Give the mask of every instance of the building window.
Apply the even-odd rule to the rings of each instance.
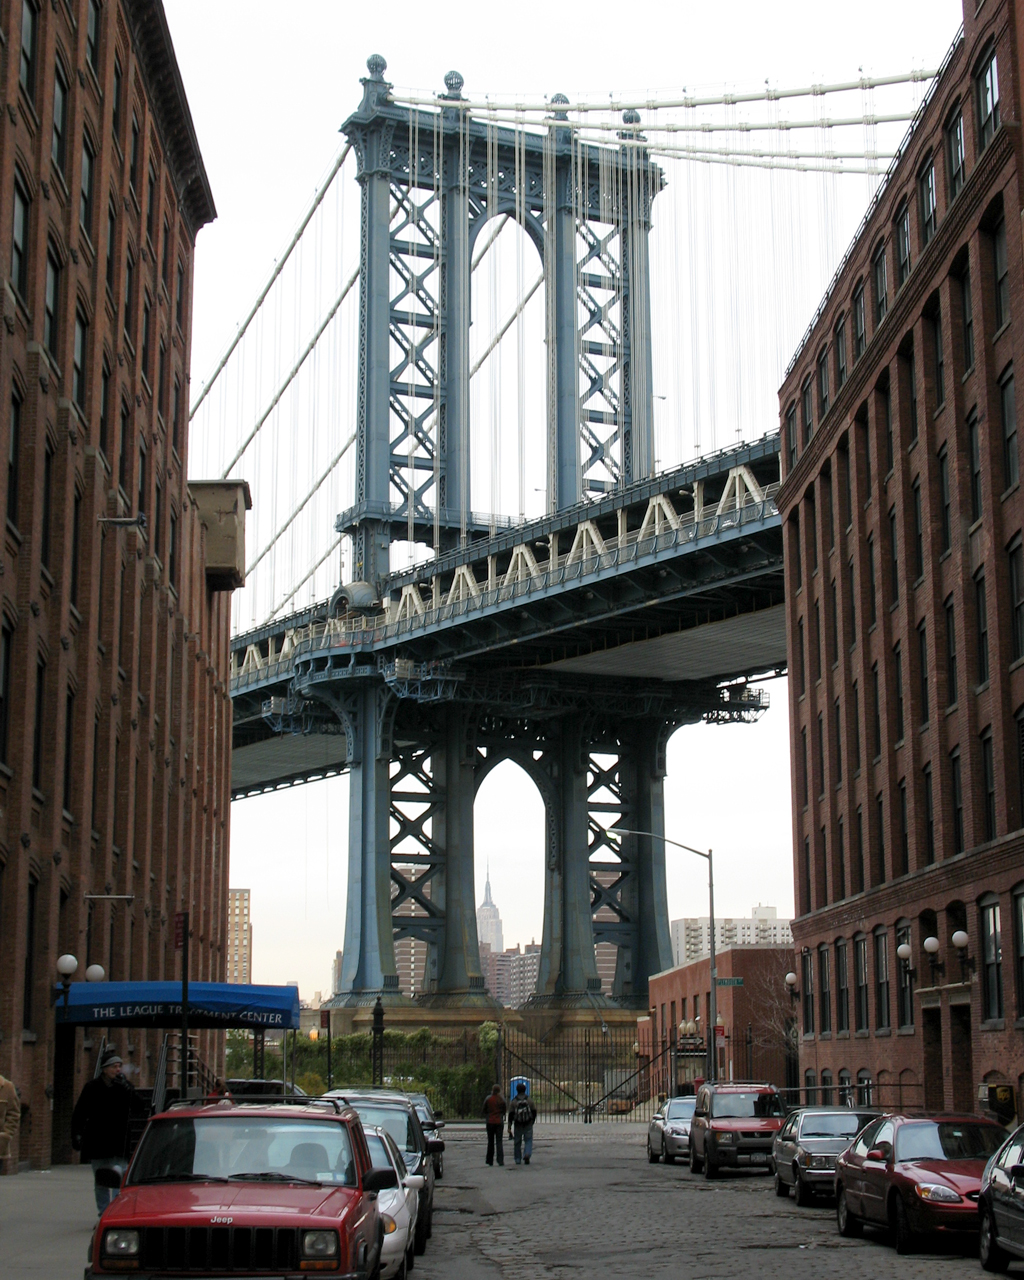
[[[866,886],[864,859],[864,834],[863,811],[862,806],[858,805],[856,811],[856,823],[855,827],[856,839],[856,851],[855,864],[857,871],[857,891],[863,892]]]
[[[94,153],[88,138],[84,138],[82,150],[82,167],[80,201],[80,225],[91,239],[92,220],[94,173]]]
[[[63,175],[65,171],[68,95],[67,81],[59,62],[55,68],[53,122],[51,148],[51,159]]]
[[[813,1106],[817,1104],[817,1080],[815,1071],[811,1069],[806,1069],[804,1079],[804,1086],[806,1105]]]
[[[151,378],[150,361],[150,330],[151,308],[150,300],[147,292],[144,296],[142,319],[141,342],[140,358],[141,369],[148,382]]]
[[[926,864],[931,865],[935,860],[934,823],[934,807],[932,773],[930,765],[925,765],[923,772],[925,821],[925,858]]]
[[[84,414],[86,406],[86,391],[85,370],[88,326],[84,317],[80,311],[76,311],[72,387],[72,395],[76,405]]]
[[[38,889],[38,882],[35,876],[30,875],[28,883],[25,934],[25,959],[23,993],[23,1014],[22,1025],[24,1030],[31,1030],[33,1021],[34,964],[36,945],[35,939]]]
[[[118,481],[120,489],[127,493],[128,476],[127,472],[128,466],[128,448],[130,421],[130,409],[127,400],[122,399],[121,405],[118,466]]]
[[[813,418],[812,381],[809,375],[803,383],[801,396],[802,402],[802,413],[803,439],[805,447],[809,444],[813,434],[814,425]]]
[[[900,816],[900,873],[904,875],[909,874],[910,869],[907,791],[905,779],[901,779],[898,785]]]
[[[897,642],[893,649],[896,722],[896,741],[903,741],[905,727],[904,722],[904,697],[901,644]]]
[[[22,8],[21,41],[19,69],[19,84],[28,97],[34,101],[36,73],[38,15],[36,7],[28,0],[23,0]]]
[[[179,426],[181,395],[180,380],[176,375],[174,379],[171,412],[172,446],[175,450],[179,450],[179,441],[180,437]]]
[[[819,712],[817,719],[817,777],[819,797],[823,797],[825,789],[825,748],[823,714]]]
[[[975,359],[973,325],[973,309],[971,291],[971,280],[969,270],[965,270],[960,280],[960,285],[962,308],[963,354],[965,372],[973,368]]]
[[[11,626],[5,621],[0,628],[0,762],[9,765],[10,687],[11,653],[13,642],[13,632]]]
[[[116,210],[112,201],[108,206],[105,277],[107,289],[113,292],[116,236]]]
[[[16,390],[12,393],[9,438],[8,480],[7,487],[7,520],[12,526],[17,527],[18,519],[18,495],[21,407],[21,399]]]
[[[848,1069],[842,1068],[838,1074],[838,1105],[848,1107],[853,1106],[854,1093],[852,1083],[852,1076]]]
[[[840,700],[837,698],[834,703],[834,720],[836,744],[835,759],[836,786],[840,785],[842,781],[842,725]]]
[[[113,78],[112,129],[115,136],[120,139],[122,125],[123,91],[123,74],[120,60],[115,56]]]
[[[161,264],[161,277],[165,286],[169,287],[170,230],[170,223],[165,216],[163,223],[163,234]]]
[[[919,433],[918,406],[918,393],[916,379],[916,360],[912,346],[906,356],[906,363],[910,425],[910,433],[911,441],[917,441]]]
[[[847,375],[846,324],[844,316],[838,322],[834,331],[834,345],[837,389],[841,388],[845,383]]]
[[[154,507],[152,533],[153,556],[160,558],[162,552],[161,539],[162,517],[162,486],[157,475],[154,480]]]
[[[171,587],[176,588],[177,572],[177,518],[175,513],[172,509],[169,516],[168,559],[168,580]]]
[[[827,348],[823,348],[818,356],[817,367],[819,408],[819,418],[823,419],[829,410],[830,404],[830,395]]]
[[[891,589],[891,604],[896,604],[899,599],[899,571],[897,521],[895,506],[889,510],[889,526]]]
[[[139,457],[138,488],[138,498],[137,513],[145,514],[147,507],[147,480],[146,469],[147,455],[144,441],[140,440]]]
[[[972,409],[968,417],[967,426],[970,473],[971,519],[973,524],[982,518],[982,486],[980,429],[976,410]]]
[[[929,686],[926,624],[923,619],[919,624],[917,629],[918,639],[918,655],[921,705],[920,710],[920,724],[927,724],[930,718],[929,705]]]
[[[1010,289],[1005,218],[1000,218],[993,232],[993,247],[995,286],[996,319],[997,331],[1010,320]]]
[[[847,946],[845,939],[838,939],[835,944],[836,978],[836,1031],[840,1033],[849,1031],[849,992]]]
[[[32,767],[32,785],[37,791],[42,789],[42,767],[44,723],[44,703],[46,662],[40,656],[37,660],[34,715]]]
[[[877,327],[882,322],[886,314],[888,305],[886,256],[884,242],[877,250],[873,260],[873,270],[875,294],[875,321]]]
[[[157,177],[155,168],[151,161],[148,169],[147,182],[147,214],[146,218],[147,236],[151,244],[155,242],[156,217]]]
[[[899,1027],[912,1027],[914,1023],[912,962],[898,960],[898,998],[897,1002],[898,1022]],[[911,926],[905,922],[896,925],[896,941],[897,949],[903,945],[911,946]]]
[[[851,647],[856,644],[856,593],[855,564],[852,558],[848,563],[848,607],[849,641]]]
[[[861,766],[861,745],[859,719],[859,685],[855,680],[851,687],[852,699],[852,724],[854,744],[854,770],[859,770]]]
[[[133,334],[134,271],[134,260],[130,251],[126,254],[125,271],[124,296],[124,334],[131,343]]]
[[[1017,434],[1015,407],[1015,388],[1012,367],[1000,380],[1001,419],[1003,442],[1004,490],[1011,488],[1018,483],[1019,473]]]
[[[954,853],[958,854],[964,851],[964,831],[962,777],[960,752],[957,746],[950,754],[953,815]]]
[[[996,825],[996,786],[992,732],[990,727],[984,730],[981,737],[983,796],[984,836],[986,842],[994,840],[997,834]]]
[[[934,160],[929,158],[921,172],[918,181],[920,220],[922,245],[927,245],[937,231],[937,208]]]
[[[109,457],[109,401],[111,372],[105,358],[101,370],[99,429],[99,446],[104,455]]]
[[[878,865],[877,870],[878,874],[877,883],[885,883],[886,875],[885,842],[885,820],[883,791],[879,791],[876,795],[876,814],[878,838]]]
[[[833,1105],[833,1076],[831,1070],[823,1069],[821,1073],[821,1097],[823,1106],[829,1106]]]
[[[814,1031],[814,965],[813,954],[809,951],[805,951],[802,956],[803,1020],[803,1035],[812,1035]]]
[[[984,61],[976,79],[978,112],[978,134],[979,150],[983,150],[992,139],[1000,124],[998,70],[995,50],[993,49]]]
[[[886,931],[878,930],[874,934],[876,1006],[876,1029],[886,1029],[890,1027],[890,990],[888,954],[888,936]]]
[[[872,668],[874,704],[874,758],[879,758],[881,754],[881,725],[880,702],[880,671],[876,662]]]
[[[71,560],[69,594],[70,603],[77,608],[78,601],[81,530],[81,515],[82,497],[77,488],[74,495],[71,537]]]
[[[896,224],[896,243],[898,288],[901,288],[909,276],[911,268],[910,220],[909,205],[904,203],[897,215]]]
[[[825,1034],[832,1032],[831,1004],[830,958],[828,945],[823,945],[818,948],[819,974],[819,1005],[820,1033]]]
[[[915,555],[915,581],[922,580],[924,573],[924,540],[923,517],[920,478],[916,478],[913,484],[912,489],[914,513]]]
[[[98,50],[99,36],[99,7],[98,0],[88,0],[86,32],[86,55],[88,64],[94,72],[98,74],[99,68],[99,54]]]
[[[158,413],[162,419],[166,419],[167,400],[166,391],[166,347],[164,342],[161,338],[158,351],[157,380],[157,407]]]
[[[807,732],[806,727],[801,727],[801,773],[800,777],[802,802],[805,809],[809,802],[809,788],[807,742]]]
[[[883,418],[886,436],[886,470],[887,474],[893,470],[894,464],[894,447],[893,432],[892,399],[890,388],[887,381],[885,386],[880,389],[883,411]]]
[[[993,893],[983,898],[980,905],[982,952],[982,1016],[985,1021],[1002,1019],[1004,1014],[1001,962],[1001,937],[999,900]]]
[[[952,527],[951,510],[951,497],[948,452],[944,444],[938,453],[941,499],[941,553],[947,553],[951,548],[951,531]]]
[[[877,593],[874,548],[874,540],[870,535],[867,540],[867,559],[869,574],[869,627],[873,627],[877,620]]]
[[[813,637],[815,668],[815,681],[820,680],[822,675],[822,668],[820,606],[819,602],[815,600],[814,611],[814,633]]]
[[[185,279],[184,266],[179,259],[177,266],[175,310],[176,322],[179,329],[184,330],[184,313]]]
[[[860,359],[866,347],[866,314],[863,282],[856,287],[853,298],[854,364]]]
[[[944,364],[944,351],[941,318],[941,313],[937,310],[932,318],[931,324],[934,347],[936,395],[936,408],[941,407],[945,401]]]
[[[44,452],[43,482],[41,508],[40,555],[41,565],[49,571],[51,554],[52,498],[54,455],[54,449],[47,439]]]
[[[869,1013],[867,940],[866,936],[859,936],[854,940],[855,962],[855,1030],[860,1031],[868,1030],[868,1021]]]
[[[963,186],[965,178],[965,158],[964,135],[962,111],[957,108],[946,129],[949,202],[953,201]]]
[[[803,850],[803,879],[802,892],[803,904],[803,914],[809,914],[811,909],[811,890],[810,886],[811,872],[810,846],[809,837],[805,836]]]
[[[837,886],[837,900],[846,899],[847,892],[846,854],[844,821],[841,815],[837,820],[837,840],[836,844],[838,885]]]
[[[56,251],[51,244],[48,248],[47,256],[44,307],[43,339],[45,348],[55,361],[57,360],[59,335],[58,315],[61,267],[56,255]]]
[[[1024,886],[1019,886],[1014,890],[1013,903],[1014,943],[1015,955],[1017,1010],[1018,1017],[1024,1017]]]
[[[20,295],[24,299],[27,293],[27,246],[29,199],[20,180],[16,177],[14,185],[14,201],[12,239],[12,262],[11,273],[12,283]]]
[[[798,670],[799,692],[802,697],[806,692],[806,660],[804,626],[804,622],[801,617],[798,621]]]
[[[978,641],[977,650],[977,683],[980,687],[989,680],[989,661],[986,592],[985,577],[983,569],[975,577],[976,624]]]
[[[132,116],[129,158],[129,183],[134,193],[138,191],[138,172],[140,127],[137,115],[133,112]]]
[[[70,813],[72,809],[73,744],[74,706],[75,697],[73,691],[69,689],[66,698],[63,785],[63,809]]]

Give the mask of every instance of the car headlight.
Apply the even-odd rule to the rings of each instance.
[[[384,1232],[386,1235],[394,1233],[397,1229],[397,1223],[394,1217],[388,1214],[382,1214],[381,1217]]]
[[[714,1133],[716,1141],[720,1143],[730,1143],[735,1141],[736,1136],[734,1132],[730,1131],[719,1131]]]
[[[334,1258],[338,1256],[338,1234],[333,1231],[314,1231],[305,1231],[302,1236],[302,1256],[308,1258]]]
[[[103,1243],[103,1253],[108,1257],[133,1258],[138,1256],[140,1247],[140,1234],[138,1230],[128,1229],[111,1229],[104,1232]]]
[[[688,1126],[680,1125],[673,1126],[670,1126],[669,1131],[673,1136],[686,1136],[689,1132]]]
[[[810,1155],[807,1161],[807,1167],[820,1170],[828,1170],[834,1168],[834,1161],[832,1157],[824,1155]]]
[[[918,1196],[925,1201],[951,1204],[963,1202],[961,1196],[950,1187],[939,1184],[916,1184],[915,1189]]]

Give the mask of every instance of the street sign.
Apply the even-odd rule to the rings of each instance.
[[[724,1025],[716,1025],[715,1030],[715,1035],[716,1041],[720,1040],[724,1041],[725,1037],[725,1029]]]
[[[719,987],[742,987],[744,982],[743,977],[718,977],[715,984]]]
[[[176,912],[174,919],[174,949],[179,952],[183,947],[187,916],[187,912]]]
[[[330,1030],[330,1011],[327,1009],[320,1009],[320,1029]]]

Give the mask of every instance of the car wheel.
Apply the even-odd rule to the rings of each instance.
[[[659,1157],[653,1150],[651,1146],[650,1140],[648,1137],[647,1146],[647,1155],[649,1163],[654,1164],[658,1163]]]
[[[428,1213],[426,1230],[425,1235],[428,1240],[432,1237],[432,1202]]]
[[[418,1219],[414,1240],[414,1251],[416,1255],[422,1255],[425,1253],[427,1241],[427,1220],[425,1217],[421,1223]]]
[[[700,1163],[696,1155],[695,1148],[691,1141],[691,1145],[689,1151],[689,1168],[691,1173],[695,1174],[699,1172],[701,1167]]]
[[[706,1152],[703,1167],[704,1177],[707,1182],[715,1179],[717,1175],[717,1166],[708,1153]]]
[[[859,1219],[855,1217],[849,1209],[846,1193],[844,1187],[840,1186],[837,1192],[836,1210],[837,1216],[837,1226],[840,1235],[846,1238],[855,1238],[861,1236],[863,1231],[863,1225]]]
[[[895,1240],[896,1253],[904,1256],[914,1252],[917,1244],[917,1237],[910,1224],[906,1209],[901,1198],[897,1195],[894,1200],[891,1219]]]
[[[406,1271],[411,1272],[415,1266],[415,1257],[414,1240],[410,1239],[406,1253],[405,1260]]]
[[[998,1244],[993,1216],[990,1209],[982,1209],[979,1240],[979,1256],[982,1268],[990,1272],[1004,1273],[1008,1268],[1011,1258]]]
[[[777,1197],[782,1198],[788,1198],[789,1193],[789,1189],[787,1185],[781,1177],[777,1168],[774,1174],[774,1190]]]
[[[813,1194],[804,1181],[802,1180],[797,1171],[794,1171],[794,1196],[797,1206],[806,1207],[810,1205],[813,1199]]]

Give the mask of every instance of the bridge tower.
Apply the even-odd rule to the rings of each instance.
[[[543,135],[473,118],[462,97],[463,77],[450,71],[436,109],[414,110],[392,101],[383,57],[370,57],[361,104],[342,127],[357,154],[361,207],[356,503],[335,522],[353,541],[353,579],[334,599],[343,608],[383,599],[388,592],[390,544],[399,539],[425,544],[439,557],[492,535],[494,518],[473,512],[470,491],[470,326],[473,249],[490,218],[514,217],[543,262],[548,372],[547,505],[552,515],[647,478],[654,472],[649,239],[652,200],[663,185],[662,172],[648,159],[636,112],[626,112],[617,143],[601,147],[580,144],[571,134],[560,94],[553,99],[554,121]],[[295,691],[328,707],[344,726],[351,786],[348,897],[340,1003],[353,1007],[383,999],[400,1005],[394,938],[416,936],[428,944],[426,990],[419,1003],[448,1008],[487,1007],[476,932],[473,838],[473,801],[483,777],[504,758],[520,762],[544,796],[547,817],[542,964],[536,1001],[546,1005],[590,1007],[602,1000],[593,943],[610,940],[619,948],[614,994],[627,1006],[645,1005],[647,976],[671,963],[662,842],[646,836],[608,836],[613,825],[660,834],[663,829],[664,750],[668,734],[687,715],[666,700],[645,715],[623,698],[616,709],[584,688],[538,716],[466,685],[411,694],[398,654],[386,681],[378,664],[354,662],[344,681],[323,682],[311,666],[296,676]]]

